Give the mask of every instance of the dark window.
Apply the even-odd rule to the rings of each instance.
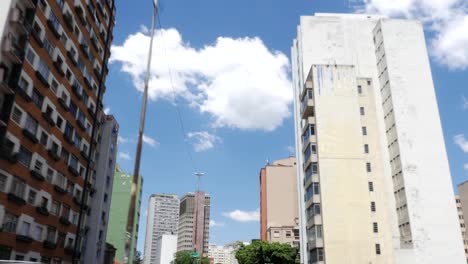
[[[381,254],[381,251],[380,244],[375,244],[375,246],[376,254],[379,255]]]
[[[5,247],[7,246],[0,245],[0,260],[10,260],[11,252],[11,248],[9,247]]]
[[[360,115],[363,115],[361,116],[365,115],[365,112],[364,107],[360,107]]]
[[[358,92],[358,94],[362,94],[362,86],[360,85],[357,86]]]
[[[366,127],[362,127],[362,133],[363,135],[367,135],[367,128]]]
[[[371,172],[372,171],[371,168],[371,163],[369,162],[366,163],[366,168],[367,172]]]
[[[373,224],[373,231],[374,233],[378,233],[378,224],[379,223],[375,222]]]
[[[370,145],[366,144],[364,146],[364,151],[365,153],[369,153],[369,146]]]
[[[39,91],[36,90],[38,89],[33,89],[32,95],[31,97],[33,102],[40,108],[42,108],[43,100],[44,98],[42,94],[41,95]]]
[[[19,152],[18,161],[25,166],[28,167],[30,166],[31,158],[32,155],[31,152],[22,146],[21,145]]]
[[[371,202],[371,210],[372,212],[376,212],[376,206],[375,202]]]
[[[368,182],[368,187],[370,192],[373,192],[374,191],[374,187],[373,182]]]

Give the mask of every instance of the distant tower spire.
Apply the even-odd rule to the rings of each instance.
[[[197,176],[197,192],[200,191],[201,177],[202,176],[206,174],[202,172],[195,172],[194,175]]]

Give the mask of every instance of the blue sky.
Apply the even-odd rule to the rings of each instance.
[[[222,244],[236,240],[248,240],[259,237],[258,209],[259,205],[259,169],[265,165],[267,159],[273,160],[289,156],[294,142],[289,65],[290,47],[300,15],[311,15],[315,12],[354,12],[365,9],[389,15],[419,18],[426,21],[427,42],[431,52],[433,74],[454,185],[468,179],[468,123],[466,119],[468,112],[468,73],[468,39],[458,36],[457,32],[468,33],[468,15],[459,11],[463,1],[451,0],[445,5],[431,0],[415,9],[409,0],[404,6],[397,6],[390,0],[370,0],[366,5],[357,0],[296,0],[292,1],[250,0],[229,1],[209,0],[198,1],[176,0],[160,0],[160,19],[164,30],[157,33],[150,94],[152,100],[148,107],[141,172],[144,177],[142,217],[140,222],[139,249],[143,248],[146,217],[145,211],[149,195],[153,193],[174,193],[180,196],[195,189],[194,171],[205,171],[202,188],[212,195],[211,219],[217,223],[210,229],[210,243]],[[116,117],[120,125],[119,163],[124,170],[132,173],[141,99],[141,81],[148,44],[147,29],[151,21],[151,0],[145,1],[117,1],[117,25],[114,31],[113,57],[107,82],[107,92],[104,100],[107,110]],[[185,130],[181,129],[176,104],[178,105]],[[187,145],[193,158],[192,163],[187,152]]]

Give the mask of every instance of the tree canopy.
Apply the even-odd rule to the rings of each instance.
[[[170,263],[173,264],[195,264],[193,263],[200,264],[209,264],[209,259],[204,257],[198,258],[194,260],[191,255],[193,253],[190,251],[179,251],[181,252],[176,252],[175,257],[175,259]]]
[[[240,264],[295,264],[296,262],[298,251],[296,248],[292,247],[288,244],[274,243],[269,243],[265,241],[255,241],[251,244],[246,246],[242,245],[236,252],[236,258]]]

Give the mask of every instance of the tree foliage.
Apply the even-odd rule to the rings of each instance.
[[[209,264],[209,259],[204,257],[199,258],[197,259],[193,259],[191,255],[192,252],[190,251],[179,251],[181,252],[176,252],[174,260],[170,263],[173,264]]]
[[[298,252],[296,248],[292,247],[288,244],[274,243],[269,243],[265,241],[256,241],[251,244],[246,246],[242,245],[236,252],[236,258],[240,264],[295,264]]]

